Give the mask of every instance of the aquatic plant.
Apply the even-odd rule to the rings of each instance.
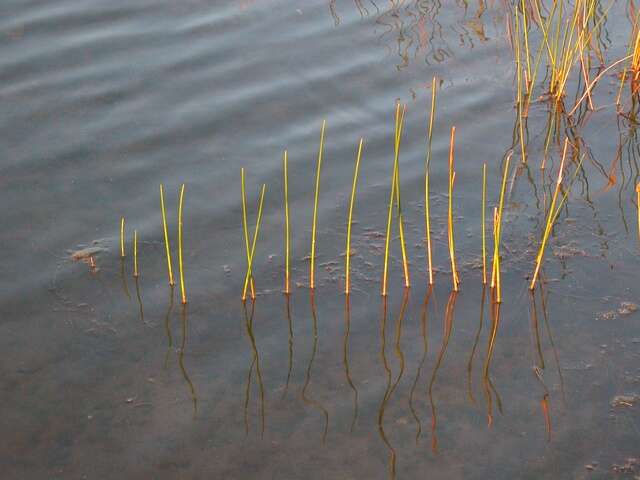
[[[170,246],[167,222],[165,205],[164,200],[164,190],[162,182],[160,185],[160,199],[162,216],[163,224],[164,237],[165,249],[167,261],[169,283],[170,287],[175,285],[172,268],[172,264]]]
[[[495,288],[495,298],[497,303],[501,303],[501,290],[500,267],[500,252],[501,230],[504,203],[504,199],[506,187],[506,180],[508,175],[510,160],[513,153],[511,150],[506,158],[503,171],[503,176],[501,186],[499,204],[498,208],[494,210],[494,246],[492,270],[491,289]]]
[[[138,267],[137,242],[137,230],[134,229],[133,243],[134,261],[134,271],[133,276],[137,278],[139,275]]]
[[[544,253],[545,247],[549,237],[556,215],[556,205],[557,199],[561,186],[563,178],[563,171],[569,142],[566,138],[564,144],[561,161],[558,172],[555,189],[552,198],[548,213],[543,236],[536,259],[535,269],[532,276],[530,286],[530,290],[533,290],[538,276]]]
[[[187,303],[186,288],[184,279],[183,258],[183,204],[185,185],[183,182],[180,189],[178,211],[178,243],[179,265],[180,282],[181,290],[182,303],[183,305]]]
[[[486,163],[483,163],[482,176],[482,191],[481,214],[481,224],[482,246],[482,282],[485,286],[487,282],[486,265],[486,240],[485,227],[486,197]]]
[[[448,243],[450,258],[452,273],[452,279],[453,291],[456,292],[459,290],[459,279],[456,266],[455,253],[454,224],[452,206],[452,199],[456,173],[455,174],[454,166],[455,126],[451,126],[449,158],[449,179],[448,202]]]
[[[425,165],[425,224],[426,238],[428,269],[428,284],[433,285],[434,281],[432,259],[432,246],[431,237],[430,214],[430,165],[432,154],[432,141],[433,127],[435,118],[436,100],[436,79],[435,75],[432,79],[431,90],[432,88],[431,107],[430,118],[429,123],[427,149]]]
[[[242,302],[246,301],[246,295],[250,280],[253,278],[252,273],[252,264],[254,256],[262,215],[263,204],[266,185],[263,183],[261,190],[256,224],[251,249],[247,251],[247,267],[242,296]],[[242,169],[242,186],[243,206],[243,210],[246,226],[246,206],[244,182],[244,169]],[[253,289],[251,290],[252,299],[255,299],[255,293]]]
[[[355,164],[352,187],[350,202],[347,225],[347,238],[346,243],[345,266],[345,294],[350,295],[350,260],[351,250],[350,246],[351,236],[352,216],[355,199],[356,189],[360,162],[363,144],[363,138],[360,138]]]
[[[404,230],[399,188],[400,188],[399,173],[399,161],[400,143],[403,127],[406,104],[401,107],[400,103],[396,103],[396,107],[394,137],[394,159],[387,222],[387,226],[385,240],[385,251],[381,294],[386,297],[387,293],[388,262],[391,230],[393,214],[393,207],[395,202],[397,209],[399,230],[401,245],[405,283],[407,289],[410,285],[408,263],[406,252],[406,246],[404,236]]]
[[[290,294],[290,241],[289,218],[288,187],[288,167],[287,150],[285,150],[283,154],[283,180],[284,200],[285,222],[285,230],[284,234],[285,240],[285,279],[284,294]],[[247,252],[248,250],[248,237],[246,231],[246,207],[245,209],[244,221],[245,229],[245,240],[247,244]]]
[[[120,235],[120,242],[121,258],[125,258],[125,240],[124,236],[125,232],[125,218],[121,216]]]
[[[326,120],[323,120],[321,129],[320,142],[318,154],[314,201],[313,221],[312,228],[311,254],[310,263],[310,283],[309,285],[311,289],[315,289],[315,258],[316,236],[318,203],[320,184],[320,178],[322,161],[323,151]]]

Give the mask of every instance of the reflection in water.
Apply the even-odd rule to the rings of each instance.
[[[187,305],[183,303],[181,311],[181,327],[182,339],[178,357],[180,369],[189,389],[193,404],[194,414],[194,418],[197,412],[197,394],[194,385],[189,376],[184,363],[184,353],[186,348],[187,336]]]
[[[313,364],[317,351],[318,343],[317,320],[317,315],[315,303],[314,291],[310,290],[310,301],[313,325],[313,343],[312,352],[306,372],[305,381],[301,394],[302,400],[307,404],[319,410],[323,415],[325,422],[325,424],[322,436],[322,442],[324,445],[328,431],[329,416],[328,412],[324,406],[319,401],[307,396],[306,392],[311,380],[311,375]]]
[[[436,454],[438,446],[436,432],[437,421],[436,408],[433,398],[433,387],[435,383],[437,373],[441,365],[443,359],[446,352],[452,331],[454,315],[454,310],[457,297],[457,291],[452,291],[450,295],[445,309],[444,330],[442,343],[431,377],[428,388],[428,395],[431,407],[432,417],[432,424],[431,428],[432,438],[432,451]]]
[[[484,316],[486,292],[486,284],[483,284],[482,291],[480,306],[480,311],[479,322],[471,353],[468,361],[467,370],[467,379],[468,395],[471,402],[474,406],[477,403],[473,395],[472,382],[472,376],[474,356],[476,351],[483,326],[484,320]]]
[[[384,428],[384,416],[386,407],[402,377],[404,372],[405,362],[404,355],[401,349],[402,324],[408,300],[409,289],[405,288],[402,302],[395,329],[395,354],[399,361],[399,371],[396,380],[392,383],[392,373],[387,360],[386,353],[386,331],[387,309],[387,297],[383,296],[383,311],[380,328],[381,344],[381,355],[382,361],[387,377],[387,384],[384,395],[379,408],[378,415],[378,428],[380,436],[389,451],[389,474],[390,478],[395,478],[396,472],[396,451],[387,438]]]
[[[131,297],[126,277],[125,265],[124,258],[121,257],[120,262],[120,273],[123,289],[125,294],[130,301]]]
[[[560,383],[561,394],[562,394],[563,405],[566,404],[566,400],[564,384],[564,379],[560,365],[559,355],[556,347],[554,342],[552,333],[548,319],[548,314],[546,302],[546,298],[549,294],[545,295],[544,288],[541,283],[540,288],[540,299],[542,307],[543,313],[543,318],[545,326],[545,330],[550,344],[551,345],[557,372]]]
[[[288,391],[293,365],[293,349],[294,345],[293,340],[293,328],[291,315],[290,308],[290,294],[286,293],[284,294],[286,301],[286,314],[288,325],[288,370],[285,387],[282,395],[282,399],[285,398]]]
[[[343,344],[343,360],[347,382],[354,393],[354,411],[353,418],[350,429],[352,433],[358,417],[358,391],[352,379],[349,364],[349,346],[350,324],[350,294],[345,294],[345,330]]]
[[[409,406],[417,427],[416,436],[416,442],[417,444],[422,430],[421,423],[416,410],[413,404],[413,398],[415,390],[421,376],[422,369],[428,353],[428,308],[432,292],[433,286],[429,285],[423,302],[421,316],[421,333],[423,344],[423,354],[417,370],[416,376],[412,385],[409,398]]]
[[[245,327],[252,351],[252,359],[247,377],[247,383],[244,408],[245,418],[245,429],[248,434],[248,405],[252,373],[255,365],[256,377],[258,382],[260,401],[261,435],[263,439],[265,428],[265,396],[260,363],[259,355],[253,331],[253,322],[255,310],[255,300],[251,300],[251,313],[248,314],[246,302],[242,302],[245,321]]]
[[[502,413],[502,405],[500,397],[492,382],[490,375],[490,367],[494,349],[497,332],[499,327],[501,303],[498,303],[492,300],[491,305],[492,323],[487,348],[487,352],[483,369],[483,384],[485,396],[487,403],[487,419],[489,428],[491,428],[493,421],[493,396],[495,396],[496,404],[499,412]]]
[[[145,324],[143,307],[139,284],[139,277],[135,277],[134,280],[135,281],[135,285],[136,295],[139,307],[140,319],[143,324]]]
[[[167,351],[165,357],[165,369],[168,365],[169,354],[173,348],[173,337],[171,329],[171,314],[173,309],[174,303],[174,286],[170,284],[169,295],[169,305],[165,317],[165,331],[167,338],[168,343],[167,346]]]

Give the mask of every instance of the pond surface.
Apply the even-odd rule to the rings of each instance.
[[[504,2],[420,2],[232,0],[5,1],[0,8],[0,185],[1,189],[0,276],[0,466],[6,479],[89,478],[359,479],[364,478],[632,478],[640,473],[640,376],[639,247],[634,189],[639,177],[635,124],[616,114],[617,76],[605,75],[594,91],[595,112],[583,114],[570,133],[583,142],[584,161],[548,244],[540,284],[532,297],[528,287],[560,158],[562,137],[551,141],[546,170],[540,170],[548,124],[548,103],[533,101],[527,122],[528,163],[523,165],[515,142],[514,67]],[[497,204],[504,158],[512,147],[515,151],[507,184],[502,245],[503,302],[498,311],[481,284],[481,171],[487,162],[489,209]],[[393,231],[388,299],[379,296],[393,156],[393,125],[396,100],[407,104],[400,162],[402,199],[412,287],[404,291],[399,240]],[[171,238],[175,248],[178,187],[185,182],[184,265],[189,304],[182,309],[179,289],[167,286],[158,184],[165,184]],[[240,167],[246,167],[251,229],[261,183],[268,185],[253,267],[258,295],[255,303],[240,300],[246,265],[241,216]],[[432,76],[440,80],[431,172],[435,286],[428,290],[424,238],[424,164]],[[452,295],[447,242],[448,129],[456,125],[455,229],[461,291]],[[352,273],[353,291],[347,304],[343,294],[346,221],[356,146],[365,137],[354,215]],[[612,5],[599,40],[609,63],[625,55],[630,26],[623,1]],[[288,149],[293,293],[283,296],[282,151]],[[327,120],[318,216],[316,290],[308,290],[315,165],[322,119]],[[131,233],[138,230],[140,278],[132,278]],[[126,216],[127,258],[119,260],[120,216]],[[70,253],[92,247],[90,258],[73,260]]]

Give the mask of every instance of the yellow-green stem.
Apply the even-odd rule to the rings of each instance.
[[[187,304],[186,287],[184,279],[183,256],[183,202],[184,198],[185,184],[182,184],[180,190],[178,212],[178,242],[179,264],[180,283],[181,287],[182,304]]]
[[[318,200],[320,185],[320,179],[322,160],[324,139],[326,120],[323,120],[321,130],[320,143],[317,162],[316,182],[315,186],[314,207],[312,231],[311,253],[310,268],[310,288],[315,289],[315,255],[316,239],[317,217]]]
[[[284,199],[285,221],[285,281],[284,294],[290,294],[290,241],[289,218],[288,189],[288,164],[287,151],[285,150],[283,155]]]
[[[347,227],[346,253],[345,266],[345,294],[350,294],[350,262],[351,246],[350,248],[351,235],[352,217],[355,198],[358,175],[362,149],[363,145],[363,138],[361,138],[359,142],[354,171],[351,195],[348,218]]]
[[[262,217],[263,203],[266,186],[267,185],[263,184],[261,190],[260,198],[259,203],[258,213],[250,254],[248,260],[247,272],[246,273],[243,290],[242,299],[244,302],[246,299],[246,294],[250,278],[252,278],[252,263],[254,255],[258,237],[261,219]]]
[[[162,184],[160,184],[160,198],[162,215],[164,235],[166,256],[167,260],[167,263],[169,282],[170,287],[175,285],[172,268],[172,263],[168,230],[164,200],[164,189]]]

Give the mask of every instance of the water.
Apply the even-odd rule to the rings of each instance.
[[[608,478],[619,465],[623,476],[638,474],[639,406],[632,397],[640,393],[640,323],[624,302],[638,302],[638,246],[634,189],[638,176],[635,127],[615,114],[616,77],[605,76],[593,95],[599,111],[586,116],[575,129],[588,154],[546,252],[542,289],[536,290],[535,307],[527,288],[559,159],[559,146],[553,143],[547,170],[540,172],[548,104],[533,103],[528,122],[530,164],[509,176],[504,232],[503,301],[493,355],[484,375],[493,316],[487,300],[481,322],[480,243],[481,164],[487,161],[489,204],[497,203],[501,161],[512,144],[515,115],[513,54],[505,36],[505,11],[500,1],[478,6],[369,2],[199,1],[5,2],[0,9],[1,188],[2,197],[0,337],[1,455],[4,478],[416,478]],[[394,101],[407,103],[406,130],[402,141],[401,182],[412,283],[404,307],[399,242],[394,238],[386,314],[379,291],[392,155]],[[189,304],[185,311],[167,285],[158,190],[164,182],[171,234],[175,247],[178,186],[185,182],[185,265]],[[434,252],[438,274],[426,307],[423,205],[425,138],[432,75],[441,78],[432,169]],[[254,222],[259,186],[268,184],[254,268],[259,296],[244,312],[240,297],[245,265],[240,214],[240,166],[247,169],[250,223]],[[446,238],[447,157],[450,125],[456,125],[456,241],[463,290],[452,300]],[[355,150],[360,136],[365,139],[353,230],[353,289],[347,317],[342,293],[345,225]],[[315,167],[321,120],[328,119],[319,211],[317,284],[312,306],[307,286]],[[289,150],[293,291],[289,307],[280,292],[283,283],[282,150]],[[624,56],[629,28],[623,4],[612,6],[601,39],[609,62]],[[126,216],[128,236],[139,230],[141,278],[135,285],[130,256],[121,264],[118,250],[119,217]],[[96,271],[69,258],[70,252],[94,243],[107,250],[95,255]],[[615,174],[616,184],[608,189],[604,172]],[[521,164],[517,147],[512,165]]]

